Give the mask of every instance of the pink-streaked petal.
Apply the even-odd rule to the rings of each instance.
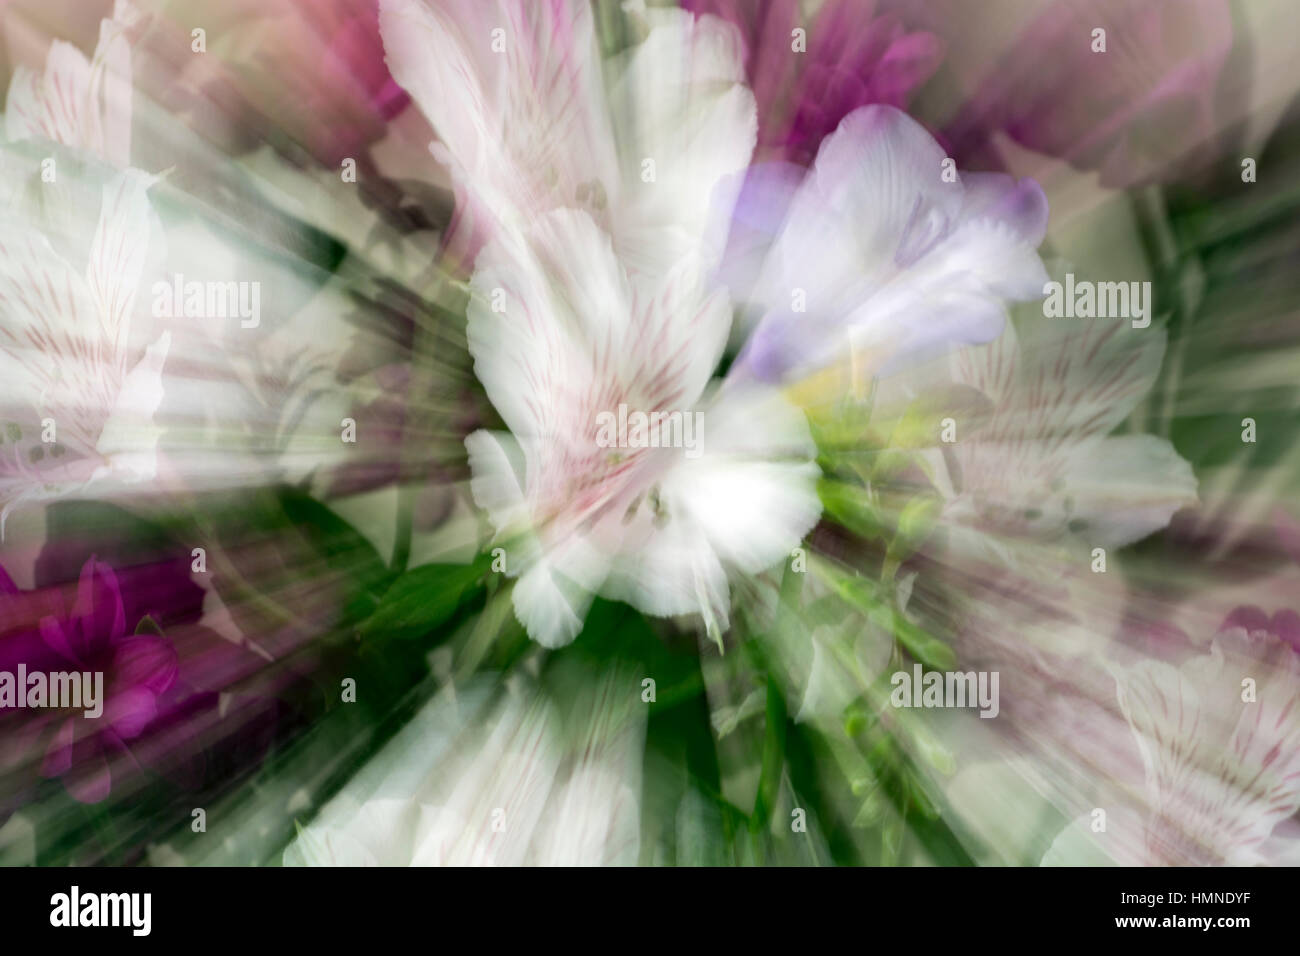
[[[100,216],[91,246],[87,280],[101,319],[101,334],[107,344],[115,353],[123,350],[137,291],[146,262],[155,218],[147,193],[154,178],[138,170],[131,169],[119,174],[103,188]]]
[[[93,296],[80,273],[57,254],[35,223],[17,221],[0,228],[0,306],[6,318],[0,326],[0,350],[5,372],[14,372],[7,384],[13,394],[28,396],[32,401],[44,394],[47,406],[58,412],[65,403],[75,408],[77,396],[95,395],[90,407],[80,409],[81,417],[94,419],[96,411],[106,415],[110,396],[116,389],[112,377],[96,374],[100,345],[100,337]],[[61,440],[78,439],[84,447],[91,447],[101,420],[80,421],[70,414],[60,429]],[[64,380],[72,375],[85,377],[86,381]]]
[[[66,145],[94,149],[99,123],[91,109],[90,94],[92,82],[90,62],[74,45],[55,39],[48,52],[43,76],[21,67],[16,73],[7,98],[5,114],[7,137],[11,140],[40,138]]]
[[[92,153],[114,166],[124,169],[130,161],[132,99],[131,52],[124,31],[138,17],[130,3],[116,3],[112,19],[101,20],[99,38],[91,61],[74,46],[58,39],[51,45],[42,74],[19,66],[10,87],[5,112],[5,129],[9,140],[45,139]]]
[[[409,0],[384,0],[380,5],[380,28],[393,78],[408,92],[440,136],[436,154],[450,165],[459,193],[475,222],[461,220],[458,229],[480,227],[480,237],[489,239],[504,222],[517,225],[542,210],[615,196],[614,163],[606,109],[601,96],[590,4],[576,0],[545,0],[541,2],[460,0],[433,5]],[[503,46],[498,53],[492,49],[495,30],[502,29]]]
[[[1152,386],[1166,347],[1163,329],[1132,329],[1128,322],[1116,320],[1055,320],[1036,316],[1017,329],[1008,323],[999,341],[957,352],[951,365],[957,382],[986,390],[994,405],[988,416],[978,423],[978,441],[959,443],[954,450],[960,461],[966,487],[1023,499],[1025,483],[1050,486],[1060,477],[1070,456],[1088,457],[1087,447],[1113,431]],[[1018,484],[1006,485],[1007,475],[1013,476]]]
[[[92,62],[91,89],[91,103],[101,111],[101,134],[100,155],[111,165],[124,169],[130,165],[133,104],[132,64],[131,49],[125,32],[140,16],[131,3],[116,0],[112,18],[101,20],[99,37]]]
[[[1262,846],[1275,826],[1294,814],[1300,803],[1300,662],[1278,638],[1252,639],[1239,627],[1216,637],[1209,653],[1192,658],[1178,668],[1157,660],[1115,670],[1120,704],[1143,754],[1148,789],[1147,850],[1151,862],[1251,864],[1259,861]],[[1242,675],[1256,680],[1255,701],[1242,701]]]

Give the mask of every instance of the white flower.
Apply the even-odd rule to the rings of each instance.
[[[955,382],[977,389],[990,402],[988,409],[963,418],[961,439],[946,447],[956,467],[947,469],[941,456],[934,456],[941,489],[949,499],[944,514],[971,538],[984,538],[986,548],[1023,542],[1056,544],[1073,537],[1091,547],[1118,548],[1138,540],[1166,525],[1175,511],[1196,502],[1196,480],[1191,468],[1167,440],[1151,435],[1110,435],[1153,385],[1165,349],[1164,331],[1156,328],[1135,329],[1120,321],[1090,320],[1055,321],[1035,316],[1018,331],[1010,322],[996,342],[955,352],[951,362]]]
[[[520,578],[513,592],[516,611],[532,638],[555,647],[576,637],[594,593],[625,601],[652,615],[702,614],[713,637],[727,625],[728,587],[725,566],[754,575],[785,559],[820,514],[812,445],[803,416],[768,388],[726,386],[710,401],[702,398],[729,331],[730,309],[724,292],[703,295],[699,271],[688,259],[661,281],[627,273],[607,237],[586,214],[569,210],[543,216],[523,248],[494,241],[480,253],[469,317],[469,341],[477,375],[512,434],[475,433],[468,438],[474,497],[502,536],[514,540],[507,570]],[[645,412],[700,412],[705,426],[698,458],[673,447],[602,448],[597,417],[622,405]],[[493,289],[504,291],[505,311],[491,308]]]
[[[1300,808],[1300,655],[1275,633],[1247,631],[1229,621],[1204,654],[1194,656],[1178,667],[1156,659],[1113,668],[1120,705],[1141,755],[1145,779],[1135,787],[1136,805],[1115,810],[1107,834],[1094,834],[1079,820],[1060,834],[1044,862],[1075,862],[1099,852],[1120,865],[1255,865],[1296,858],[1295,827],[1286,823]],[[1253,682],[1253,700],[1246,690],[1245,679]]]
[[[509,543],[508,573],[520,577],[513,591],[516,612],[532,637],[550,647],[575,638],[593,596],[599,593],[655,615],[701,614],[715,639],[728,622],[727,568],[756,574],[785,558],[819,515],[811,442],[801,416],[765,388],[726,388],[709,403],[703,398],[730,331],[731,309],[723,291],[706,294],[703,279],[721,252],[713,211],[729,208],[737,173],[748,163],[757,130],[753,97],[743,84],[743,51],[737,31],[719,20],[675,11],[655,12],[647,37],[612,66],[606,90],[594,42],[590,5],[584,2],[424,4],[410,0],[384,0],[380,20],[391,69],[440,134],[434,154],[449,166],[460,197],[461,229],[474,232],[477,255],[468,332],[477,373],[511,435],[473,434],[468,440],[474,498]],[[608,449],[597,440],[597,418],[623,406],[643,414],[703,414],[708,432],[698,459],[671,448]]]
[[[743,47],[737,30],[715,17],[696,18],[683,11],[656,11],[648,37],[613,67],[607,90],[594,40],[591,5],[583,0],[453,0],[431,4],[419,0],[382,0],[380,22],[390,69],[437,131],[440,141],[430,148],[450,169],[458,193],[457,230],[472,234],[472,250],[505,229],[522,230],[547,211],[565,207],[585,208],[613,238],[618,253],[632,268],[664,272],[687,254],[703,254],[709,239],[711,203],[729,210],[727,196],[716,191],[748,163],[756,135],[755,100],[743,83]]]
[[[608,672],[593,680],[584,672],[571,672],[564,692],[520,689],[497,700],[488,699],[482,682],[438,695],[301,833],[284,853],[285,865],[364,866],[556,865],[635,865],[640,847],[640,782],[645,712],[635,694],[627,693],[636,683],[627,672]]]
[[[69,262],[46,234],[11,207],[0,230],[0,413],[4,442],[0,447],[0,524],[19,501],[57,498],[101,481],[108,487],[154,478],[159,431],[152,421],[162,397],[161,372],[171,340],[166,331],[143,350],[132,345],[131,320],[156,221],[146,193],[152,178],[134,169],[116,174],[103,188],[98,220],[85,264]]]
[[[117,0],[112,18],[101,21],[99,40],[91,61],[73,45],[56,39],[49,50],[43,75],[23,66],[16,67],[6,100],[5,133],[8,140],[45,139],[89,152],[117,168],[129,167],[132,111],[131,55],[125,32],[139,17],[127,0]]]
[[[1197,503],[1197,482],[1191,468],[1167,440],[1149,434],[1111,435],[1153,385],[1164,350],[1164,332],[1158,328],[1134,329],[1126,322],[1102,320],[1057,321],[1026,314],[1018,324],[1009,323],[995,342],[956,350],[943,364],[944,387],[906,375],[896,376],[879,392],[916,390],[928,395],[945,394],[945,414],[951,415],[956,441],[941,443],[935,421],[935,446],[923,453],[943,502],[937,531],[923,548],[963,598],[962,629],[966,656],[992,654],[987,666],[1067,679],[1073,657],[1099,653],[1117,632],[1124,609],[1124,579],[1114,564],[1116,550],[1164,527],[1177,510]],[[1104,549],[1110,574],[1093,573],[1097,548]]]
[[[1005,301],[1038,298],[1047,277],[1036,251],[1046,229],[1047,203],[1037,183],[995,174],[945,172],[945,153],[925,129],[897,108],[870,105],[852,112],[822,143],[814,165],[801,179],[789,166],[755,167],[735,213],[741,228],[733,238],[724,275],[759,274],[747,298],[761,317],[741,361],[749,373],[766,381],[801,375],[827,365],[850,349],[869,356],[872,370],[885,375],[905,361],[958,344],[984,342],[996,337],[1006,320]],[[778,233],[768,249],[763,235],[774,228]]]

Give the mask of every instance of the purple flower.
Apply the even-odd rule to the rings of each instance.
[[[796,379],[837,363],[852,351],[870,358],[870,374],[889,374],[911,361],[941,353],[952,345],[988,342],[1002,333],[1007,302],[1039,298],[1048,276],[1037,253],[1049,219],[1046,197],[1035,182],[997,174],[963,172],[944,179],[945,152],[924,127],[896,108],[875,104],[853,111],[822,144],[809,170],[786,163],[751,166],[741,189],[719,278],[746,307],[745,322],[754,329],[732,373],[770,382]]]
[[[103,800],[147,766],[179,785],[194,788],[225,780],[260,759],[276,730],[280,701],[266,693],[281,677],[248,685],[265,665],[265,659],[198,624],[204,592],[189,580],[187,561],[122,563],[117,570],[95,556],[82,565],[74,596],[58,585],[21,592],[0,568],[0,671],[52,672],[102,674],[101,713],[86,717],[89,708],[0,708],[0,818],[25,801],[40,778],[59,778],[73,798],[89,804]],[[67,549],[53,549],[38,564],[38,580],[64,581]]]
[[[21,662],[28,672],[76,672],[103,675],[102,714],[88,718],[84,709],[40,711],[17,730],[16,739],[22,744],[40,743],[44,754],[40,769],[42,777],[61,777],[70,795],[87,804],[104,800],[112,788],[112,764],[130,758],[125,742],[137,738],[158,714],[158,698],[172,687],[178,676],[177,656],[171,642],[158,635],[128,633],[121,590],[111,567],[93,557],[83,565],[72,609],[42,616],[38,625],[39,645],[30,640],[4,643],[0,656],[6,670],[12,671]],[[7,574],[0,578],[0,587],[7,596],[18,593]]]
[[[822,142],[853,110],[873,103],[904,107],[913,91],[933,75],[944,55],[944,43],[931,32],[912,31],[894,14],[877,15],[875,0],[828,0],[809,21],[800,17],[798,0],[687,0],[682,6],[700,14],[714,14],[734,24],[740,31],[747,48],[746,71],[757,101],[759,121],[757,160],[785,160],[805,165],[811,162]],[[806,50],[798,50],[800,29]]]
[[[1178,3],[1153,3],[1146,0],[1099,0],[1090,4],[1053,3],[1028,23],[1008,49],[979,78],[966,107],[944,133],[962,164],[981,164],[977,155],[999,131],[1031,150],[1065,160],[1077,169],[1100,172],[1102,185],[1124,188],[1168,178],[1183,162],[1202,154],[1217,130],[1215,99],[1219,77],[1232,44],[1231,18],[1225,0],[1184,0]],[[932,0],[934,27],[960,35],[969,25],[962,14],[988,16],[974,4],[953,5],[952,0]],[[1097,29],[1105,30],[1105,52],[1095,51]]]
[[[1236,608],[1228,614],[1219,630],[1223,633],[1240,629],[1250,641],[1267,644],[1273,641],[1282,642],[1300,655],[1300,615],[1289,609],[1278,610],[1271,618],[1260,607],[1245,605]]]

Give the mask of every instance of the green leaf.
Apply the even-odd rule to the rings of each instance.
[[[915,659],[933,669],[947,671],[955,667],[957,661],[955,653],[949,646],[923,629],[914,624],[901,613],[895,612],[893,616],[893,631],[897,639]]]
[[[367,585],[383,579],[387,572],[386,564],[366,538],[329,507],[301,490],[286,486],[278,490],[279,499],[286,515],[299,532],[321,551],[330,567],[361,575]]]
[[[905,823],[902,817],[897,817],[889,820],[884,824],[881,834],[881,866],[892,866],[896,865],[900,857],[905,829]]]
[[[452,618],[463,603],[481,588],[490,559],[484,556],[469,565],[439,564],[424,565],[400,574],[379,600],[375,611],[359,628],[362,638],[387,637],[417,637],[428,633]]]
[[[769,676],[766,699],[766,727],[759,784],[755,799],[754,811],[750,821],[751,832],[760,833],[770,822],[773,809],[777,803],[784,765],[786,720],[785,704],[775,681]]]
[[[926,791],[922,780],[917,774],[909,774],[907,781],[908,790],[911,803],[926,819],[935,820],[939,818],[941,814],[939,808]]]
[[[913,553],[925,540],[933,529],[942,509],[942,501],[936,497],[930,496],[911,498],[903,508],[898,521],[897,532],[889,547],[889,556],[895,560],[902,561]]]
[[[854,784],[852,790],[854,796],[862,798],[862,802],[852,821],[852,826],[856,828],[865,828],[877,825],[883,817],[887,803],[887,799],[878,782],[874,780],[868,781],[859,781]]]
[[[877,454],[873,456],[869,476],[870,480],[874,483],[885,482],[898,475],[918,460],[917,455],[893,448],[884,448]]]
[[[832,583],[838,595],[864,613],[870,621],[887,630],[891,629],[893,615],[891,606],[880,597],[878,586],[868,579],[843,576],[835,578]]]
[[[887,525],[863,489],[847,483],[824,478],[818,481],[818,490],[821,501],[827,513],[847,529],[867,539],[883,538],[888,532]]]
[[[375,602],[392,576],[387,564],[364,536],[326,505],[299,489],[286,486],[276,490],[280,504],[288,519],[315,554],[319,556],[323,570],[347,590],[349,617],[354,620],[368,616],[374,610]]]
[[[139,620],[134,631],[134,635],[148,635],[162,637],[163,631],[154,619],[150,616],[146,615]]]

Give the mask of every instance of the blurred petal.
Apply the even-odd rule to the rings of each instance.
[[[141,687],[156,695],[161,694],[169,688],[176,678],[178,669],[176,652],[170,641],[163,638],[144,636],[132,636],[117,642],[114,649],[112,663],[112,679],[116,687]]]
[[[121,637],[126,632],[122,598],[116,576],[108,565],[93,558],[84,565],[81,573],[72,618],[79,630],[80,645],[75,648],[82,660],[86,662],[94,651]]]

